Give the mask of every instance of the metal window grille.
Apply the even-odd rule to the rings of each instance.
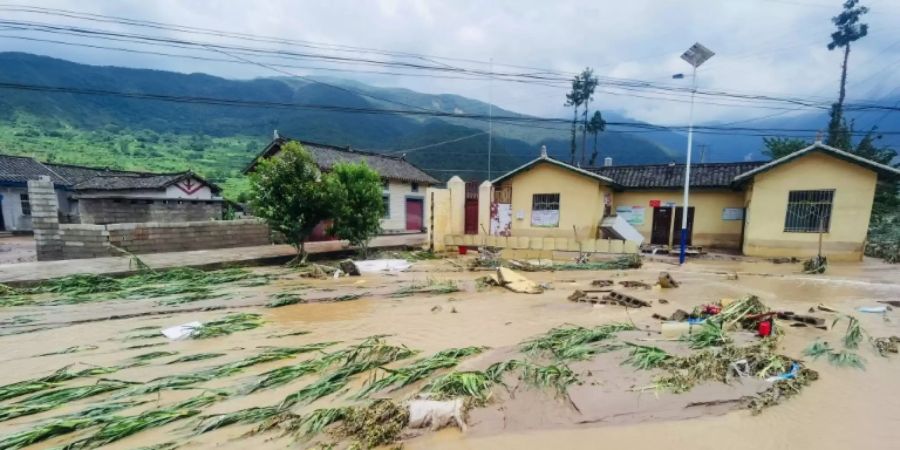
[[[806,191],[790,191],[788,202],[784,228],[784,232],[829,232],[834,190],[808,190]]]
[[[31,208],[29,194],[25,193],[20,194],[21,209],[23,216],[31,216]]]
[[[383,195],[383,204],[384,218],[390,218],[390,196],[388,195]]]
[[[533,194],[533,211],[548,210],[559,210],[560,194],[556,193],[557,194]]]

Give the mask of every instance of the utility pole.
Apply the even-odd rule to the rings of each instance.
[[[690,174],[692,144],[694,100],[697,85],[696,80],[696,69],[715,54],[712,51],[697,42],[680,57],[692,66],[692,79],[691,98],[689,118],[689,127],[687,141],[686,163],[685,167],[683,205],[680,241],[679,263],[684,265],[686,258],[687,225],[689,212],[689,196]]]
[[[492,106],[492,91],[493,69],[493,58],[491,57],[489,61],[489,117],[488,160],[488,167],[487,178],[489,182],[492,178]]]

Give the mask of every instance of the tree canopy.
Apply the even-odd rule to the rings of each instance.
[[[382,186],[379,174],[368,166],[364,161],[357,163],[341,163],[334,166],[329,174],[328,184],[333,208],[333,224],[331,229],[333,234],[341,239],[345,239],[359,248],[363,257],[368,257],[368,241],[381,231],[380,222],[384,214],[382,198]]]

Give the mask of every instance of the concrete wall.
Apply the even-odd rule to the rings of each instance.
[[[109,233],[104,225],[61,224],[59,227],[63,251],[61,259],[79,259],[112,256],[122,254],[115,250],[109,246]]]
[[[271,243],[270,232],[267,225],[255,219],[243,219],[245,220],[168,223],[146,223],[110,224],[105,226],[110,244],[133,253],[150,253],[265,245]]]
[[[382,220],[381,223],[383,232],[406,232],[406,198],[412,198],[425,200],[426,186],[419,184],[416,193],[412,189],[413,183],[390,180],[388,183],[388,188],[383,190],[383,195],[389,196],[389,215]]]
[[[450,204],[450,193],[449,189],[434,188],[428,188],[426,192],[425,215],[425,222],[427,229],[427,244],[430,249],[434,251],[441,251],[445,250],[445,236],[453,234],[450,228],[452,211]]]
[[[37,257],[38,260],[51,260],[63,258],[63,245],[59,229],[58,206],[58,198],[53,184],[48,177],[43,176],[38,180],[28,180],[27,185],[32,210],[31,221],[33,226]]]
[[[444,248],[456,248],[461,246],[472,247],[483,245],[501,248],[501,257],[515,259],[543,259],[572,260],[579,252],[609,254],[634,254],[639,252],[638,242],[608,239],[576,239],[572,237],[541,237],[513,236],[509,237],[485,235],[451,235],[444,236]]]
[[[694,190],[690,192],[689,206],[694,207],[694,215],[692,245],[739,250],[742,224],[742,220],[723,220],[723,209],[728,208],[744,208],[744,193],[740,191],[726,190]],[[643,224],[632,224],[645,238],[645,242],[649,243],[653,224],[653,209],[649,204],[651,200],[660,200],[662,204],[672,203],[676,206],[683,206],[683,193],[679,191],[629,191],[625,192],[615,192],[613,201],[616,208],[638,206],[644,209]],[[673,235],[680,231],[681,223],[673,224]]]
[[[577,231],[578,239],[596,238],[598,234],[598,226],[604,215],[604,196],[611,193],[609,187],[599,181],[549,163],[542,163],[506,181],[512,185],[512,219],[511,232],[512,236],[573,237],[573,225]],[[559,225],[555,227],[532,227],[531,222],[533,194],[560,194],[560,208]]]
[[[861,260],[869,222],[877,179],[877,174],[860,166],[820,153],[811,153],[755,176],[749,196],[743,251],[746,255],[769,257],[781,257],[785,256],[806,257],[817,254],[819,233],[784,232],[789,190],[818,190],[835,189],[829,232],[823,234],[823,254],[833,260]]]
[[[221,219],[223,205],[222,201],[206,200],[173,200],[126,198],[79,198],[78,207],[81,223],[88,224],[132,223],[149,222],[181,222],[204,221]]]

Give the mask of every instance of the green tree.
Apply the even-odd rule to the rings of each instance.
[[[282,233],[289,244],[293,245],[297,251],[297,261],[303,265],[306,261],[305,244],[317,224],[331,217],[333,203],[329,197],[329,190],[317,165],[311,155],[296,142],[289,142],[283,146],[281,152],[275,157],[260,161],[256,169],[250,176],[250,188],[251,204],[255,215],[264,219],[272,230]]]
[[[358,247],[363,258],[368,257],[368,242],[381,231],[380,222],[384,214],[382,195],[382,182],[379,174],[368,166],[364,161],[358,163],[344,163],[336,164],[328,175],[329,195],[334,206],[332,215],[333,223],[331,232],[339,238],[348,240],[351,244]]]
[[[859,23],[860,18],[868,12],[868,8],[859,4],[859,0],[846,0],[841,13],[837,16],[833,17],[832,21],[837,28],[831,35],[831,42],[826,46],[830,51],[843,47],[844,51],[838,101],[831,106],[830,119],[828,129],[828,145],[843,149],[849,149],[851,144],[848,133],[842,131],[846,131],[847,126],[843,118],[843,106],[846,94],[846,85],[849,53],[851,48],[851,43],[867,35],[868,31],[868,25]]]
[[[576,154],[576,142],[578,115],[578,109],[583,101],[582,96],[583,92],[581,75],[580,74],[573,77],[571,91],[566,94],[566,101],[565,106],[569,106],[573,107],[573,118],[571,130],[570,155],[570,164],[574,165]]]
[[[596,76],[593,75],[593,70],[590,68],[585,68],[581,75],[581,99],[584,106],[583,114],[582,133],[582,148],[580,162],[582,166],[585,164],[586,138],[588,131],[588,118],[589,104],[593,97],[594,92],[599,82]]]
[[[762,154],[772,159],[778,159],[800,150],[810,145],[810,144],[803,140],[798,138],[782,137],[764,137],[763,139],[766,149],[762,151]]]
[[[588,166],[592,167],[595,166],[598,155],[598,136],[600,132],[605,131],[606,123],[600,111],[595,111],[587,125],[588,132],[593,136],[593,147],[591,157]]]
[[[883,177],[879,177],[876,187],[872,213],[872,222],[877,223],[884,217],[896,213],[900,208],[900,198],[898,194],[900,186],[896,180]],[[875,133],[876,129],[871,129],[851,151],[857,155],[885,165],[890,165],[898,154],[896,150],[886,146],[879,146],[876,142],[882,138]]]

